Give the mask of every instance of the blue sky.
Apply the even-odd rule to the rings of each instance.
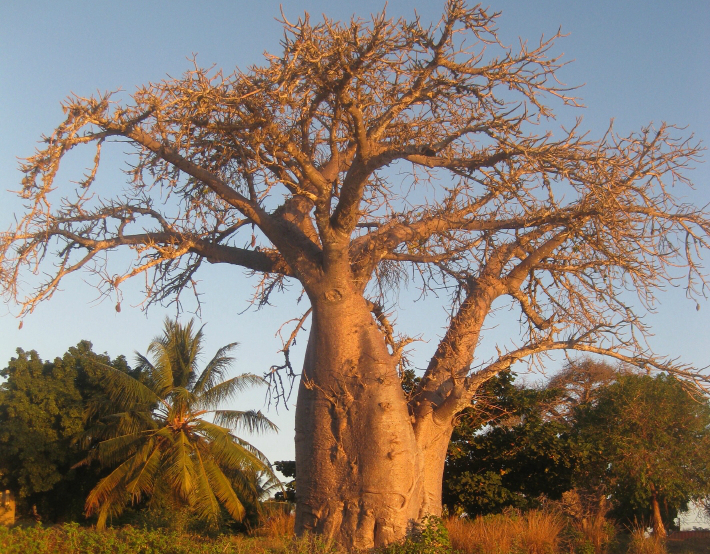
[[[84,96],[100,91],[122,89],[130,93],[137,85],[179,75],[189,68],[193,53],[201,66],[215,66],[227,72],[263,62],[263,52],[279,53],[279,1],[212,0],[199,3],[175,0],[103,2],[5,1],[0,9],[0,228],[7,229],[22,206],[9,191],[19,188],[18,158],[31,155],[42,133],[49,134],[63,118],[59,102],[72,92]],[[683,0],[674,3],[648,0],[578,2],[545,0],[530,2],[503,0],[490,4],[493,11],[502,11],[498,26],[504,43],[515,44],[519,37],[534,42],[561,29],[570,35],[558,42],[555,51],[574,61],[559,74],[567,84],[584,85],[578,93],[587,108],[562,115],[561,124],[581,115],[593,137],[598,137],[614,117],[616,130],[623,134],[652,122],[666,121],[688,127],[687,132],[710,145],[710,61],[710,4],[705,0]],[[83,338],[92,341],[96,351],[131,356],[136,349],[144,352],[151,338],[160,331],[164,316],[175,312],[153,308],[146,314],[131,305],[140,301],[138,286],[126,288],[122,312],[116,314],[113,302],[95,303],[96,291],[79,276],[72,276],[53,299],[36,310],[20,331],[11,306],[0,306],[0,363],[5,364],[18,348],[36,349],[43,358],[54,358]],[[235,371],[262,372],[279,360],[280,341],[274,335],[282,322],[303,312],[295,303],[299,290],[295,285],[272,309],[244,313],[251,286],[239,269],[219,267],[202,271],[203,313],[208,355],[227,342],[240,341]],[[702,302],[698,312],[679,289],[661,292],[656,314],[648,316],[655,332],[651,345],[658,351],[699,366],[709,365],[710,303]],[[406,303],[398,313],[398,322],[411,333],[423,333],[428,342],[417,343],[413,361],[422,367],[445,323],[445,312],[438,303]],[[315,19],[323,13],[334,19],[347,19],[354,13],[364,17],[383,8],[383,2],[281,1],[285,14],[292,21],[307,10]],[[293,458],[292,411],[275,413],[270,414],[283,429],[279,436],[252,439],[273,460]],[[411,17],[415,9],[423,20],[437,20],[444,2],[418,0],[388,2],[388,14]],[[518,329],[501,314],[490,325],[482,345],[488,348],[516,339]],[[707,161],[690,173],[697,189],[681,193],[700,206],[710,202],[710,172]],[[105,188],[120,188],[123,176],[111,166],[99,174]],[[263,407],[264,391],[256,391],[241,398],[240,406]],[[297,365],[301,359],[305,336],[293,355]],[[403,301],[416,295],[416,291],[403,292]]]

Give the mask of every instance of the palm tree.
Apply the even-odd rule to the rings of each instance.
[[[250,373],[223,380],[234,358],[227,356],[237,343],[222,347],[201,372],[196,369],[203,339],[202,329],[194,332],[193,320],[185,326],[166,318],[163,334],[152,341],[148,349],[151,358],[138,354],[136,371],[131,374],[105,367],[106,393],[115,409],[85,439],[99,441],[82,463],[97,460],[103,467],[115,467],[89,494],[85,507],[87,515],[98,514],[97,527],[104,528],[108,516],[118,516],[129,503],[135,503],[161,490],[168,491],[172,502],[191,507],[200,519],[216,522],[222,505],[237,522],[245,517],[245,501],[251,503],[259,495],[256,474],[272,484],[277,481],[266,458],[255,448],[230,432],[241,429],[256,432],[279,429],[260,412],[216,409],[218,405],[246,388],[263,383],[263,379]]]

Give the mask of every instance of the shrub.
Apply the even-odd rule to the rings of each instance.
[[[556,508],[565,515],[569,522],[570,547],[578,554],[604,554],[609,548],[616,535],[616,530],[613,523],[605,517],[610,508],[609,502],[602,493],[581,493],[576,489],[564,493],[561,501],[555,503]]]
[[[438,517],[429,515],[424,518],[420,528],[414,531],[414,533],[404,541],[400,543],[396,543],[379,550],[379,554],[453,554],[452,546],[447,528],[442,519]]]

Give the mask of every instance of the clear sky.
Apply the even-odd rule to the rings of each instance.
[[[59,102],[72,92],[85,96],[98,91],[121,89],[131,93],[137,85],[179,75],[189,68],[193,53],[202,67],[214,65],[228,72],[263,62],[263,52],[279,53],[279,2],[291,21],[307,10],[314,18],[323,13],[334,19],[347,19],[354,13],[364,17],[383,8],[383,1],[261,0],[207,0],[199,3],[182,0],[62,1],[5,1],[0,8],[0,228],[7,229],[22,206],[9,191],[19,188],[18,158],[31,155],[42,133],[49,134],[63,118]],[[587,108],[564,114],[561,123],[583,115],[583,126],[598,138],[613,117],[616,130],[624,134],[651,122],[665,121],[688,127],[687,132],[710,145],[710,3],[705,0],[597,0],[593,2],[500,0],[489,5],[502,13],[498,23],[502,40],[514,45],[519,37],[534,42],[561,29],[570,36],[559,41],[555,51],[574,61],[559,74],[569,84],[584,85],[578,93]],[[116,313],[113,302],[95,303],[96,291],[78,274],[65,281],[61,292],[26,319],[20,331],[11,305],[0,308],[0,363],[5,364],[19,347],[37,350],[44,360],[60,355],[83,338],[93,342],[95,351],[115,355],[144,351],[172,310],[151,309],[146,315],[134,306],[141,298],[137,287],[126,287],[122,312]],[[203,313],[208,355],[227,342],[240,341],[236,371],[263,372],[279,359],[280,341],[274,336],[281,323],[306,309],[295,304],[299,289],[295,285],[272,309],[244,313],[251,290],[240,269],[220,267],[202,270]],[[651,343],[655,350],[701,367],[710,364],[710,302],[701,302],[700,311],[678,289],[661,293],[657,313],[648,316],[656,334]],[[445,313],[438,303],[407,303],[398,313],[398,322],[410,333],[423,333],[428,342],[417,343],[413,361],[422,368],[445,323]],[[277,437],[256,437],[251,440],[273,460],[293,459],[293,412],[268,412],[283,429]],[[444,2],[427,0],[389,1],[388,14],[411,17],[415,9],[423,20],[437,20]],[[491,322],[483,342],[486,348],[516,339],[517,327],[502,314]],[[710,168],[707,162],[693,170],[694,192],[681,191],[691,201],[701,206],[710,202]],[[105,185],[120,190],[123,175],[110,166],[98,175]],[[264,407],[264,391],[255,391],[239,399],[239,407]],[[298,364],[302,356],[304,336],[292,358]],[[403,301],[417,293],[404,292]]]

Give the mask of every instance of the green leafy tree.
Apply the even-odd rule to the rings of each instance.
[[[117,466],[91,492],[86,501],[86,515],[98,514],[97,527],[104,527],[108,517],[120,515],[127,505],[155,495],[177,506],[187,506],[202,520],[215,523],[219,520],[222,506],[237,522],[246,516],[245,505],[257,500],[265,484],[276,480],[265,457],[255,448],[232,433],[229,429],[242,429],[252,432],[277,430],[276,426],[259,412],[216,409],[220,404],[246,388],[261,384],[264,380],[250,373],[224,380],[233,359],[227,355],[235,347],[235,343],[222,347],[201,372],[197,366],[203,339],[202,329],[195,331],[192,321],[184,326],[168,319],[162,336],[156,337],[147,351],[153,360],[138,354],[138,375],[134,377],[107,367],[105,376],[107,393],[117,410],[94,429],[94,435],[102,439],[91,451],[84,464],[98,459],[102,466]],[[210,413],[214,421],[205,418]]]
[[[710,449],[710,406],[706,398],[692,397],[683,384],[671,376],[661,374],[655,377],[640,375],[621,375],[616,382],[600,390],[597,401],[580,407],[577,412],[575,425],[578,446],[583,455],[576,479],[582,484],[602,487],[611,497],[615,507],[611,514],[623,520],[650,519],[657,534],[665,537],[666,527],[691,500],[700,500],[710,493],[710,465],[707,460]]]
[[[279,501],[294,502],[296,501],[296,464],[292,459],[288,461],[276,461],[274,465],[277,470],[286,478],[290,478],[291,480],[284,483],[284,490],[278,491],[275,495],[275,500]]]
[[[529,508],[536,506],[541,495],[555,499],[571,488],[576,455],[571,446],[568,426],[564,421],[546,419],[544,415],[559,399],[559,390],[540,390],[514,386],[514,373],[505,372],[488,382],[477,403],[461,417],[454,431],[449,447],[444,475],[443,502],[452,513],[464,511],[470,516],[500,512],[506,507]]]
[[[42,518],[52,520],[80,517],[85,496],[98,480],[96,471],[90,468],[71,468],[85,455],[72,440],[85,430],[84,412],[88,403],[102,404],[99,377],[100,366],[109,366],[122,373],[129,371],[125,358],[120,357],[113,361],[107,356],[93,353],[90,341],[83,341],[71,348],[63,356],[52,361],[43,361],[36,351],[17,350],[17,354],[0,373],[5,381],[0,387],[0,485],[16,492],[19,500],[19,510],[26,513],[33,505]]]

